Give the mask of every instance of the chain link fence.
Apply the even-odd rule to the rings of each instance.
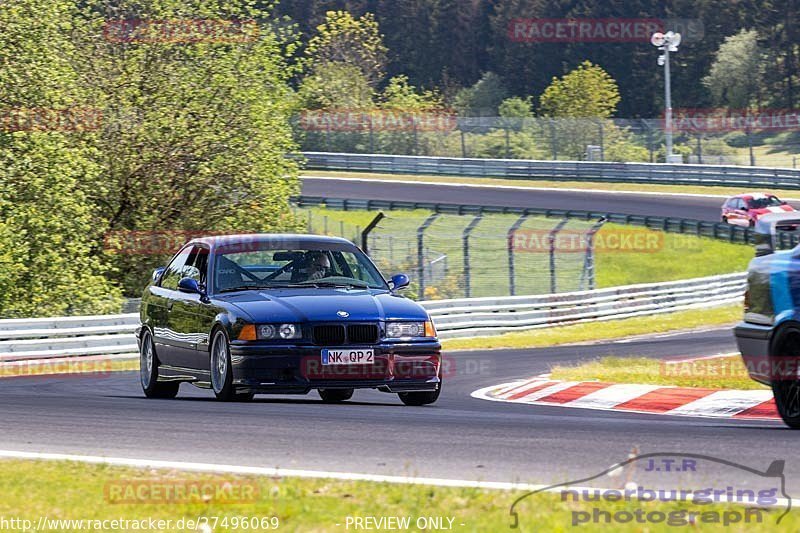
[[[364,231],[377,214],[302,209],[298,213],[307,216],[307,230],[311,233],[344,237],[366,247],[368,252],[384,274],[407,273],[412,282],[407,294],[414,298],[427,300],[492,296],[543,294],[595,289],[594,262],[594,239],[603,222],[500,214],[470,215],[433,214],[422,211],[390,212],[369,230],[364,242]]]
[[[317,112],[294,118],[294,129],[303,151],[480,158],[630,162],[665,162],[665,123],[664,119],[511,118],[488,116],[465,117],[443,114],[331,112]],[[800,116],[774,113],[756,117],[740,117],[722,116],[690,110],[696,114],[676,117],[672,127],[676,154],[681,154],[685,163],[788,167],[797,168],[800,163]]]

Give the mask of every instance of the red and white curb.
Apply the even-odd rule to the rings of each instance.
[[[472,393],[471,397],[493,401],[537,405],[681,416],[757,420],[780,420],[771,390],[720,390],[657,385],[617,384],[597,382],[576,382],[556,381],[538,377],[483,388]]]

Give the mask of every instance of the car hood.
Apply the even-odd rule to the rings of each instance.
[[[295,322],[359,321],[394,320],[427,320],[427,312],[418,304],[404,297],[383,291],[344,289],[285,289],[265,291],[251,291],[221,295],[216,299],[234,306],[246,314],[245,318],[257,323]],[[347,313],[348,316],[339,316],[340,312]]]

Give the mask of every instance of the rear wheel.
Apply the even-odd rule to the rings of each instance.
[[[214,335],[211,347],[210,361],[210,365],[212,388],[217,399],[221,401],[230,402],[244,402],[251,401],[254,397],[254,393],[237,393],[233,383],[233,375],[231,363],[229,343],[226,333],[221,329],[217,329]]]
[[[149,330],[143,328],[140,344],[140,381],[144,393],[147,398],[164,399],[176,398],[180,386],[180,382],[159,382],[159,363],[152,335]]]
[[[403,403],[408,406],[421,406],[431,404],[437,401],[441,391],[441,384],[440,384],[436,391],[417,392],[399,393],[398,396]]]
[[[354,389],[319,389],[318,392],[324,403],[340,403],[351,399],[354,393]]]
[[[721,220],[723,224],[728,224],[728,218],[724,216],[723,216]]]
[[[800,359],[800,328],[795,326],[789,326],[780,331],[776,339],[771,360],[772,369],[770,379],[777,409],[785,424],[793,429],[800,429],[800,377],[797,370],[797,363]]]

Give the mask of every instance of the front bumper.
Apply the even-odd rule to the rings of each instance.
[[[441,383],[441,345],[436,341],[407,343],[384,343],[368,346],[348,346],[348,348],[373,349],[375,356],[374,363],[367,365],[345,365],[323,366],[321,354],[323,347],[306,345],[279,345],[240,343],[234,342],[231,346],[231,358],[234,386],[244,391],[290,394],[305,394],[314,389],[358,389],[371,388],[393,393],[402,392],[436,391]]]
[[[735,327],[734,332],[743,361],[751,378],[766,385],[770,384],[772,374],[769,349],[774,327],[742,322]]]

